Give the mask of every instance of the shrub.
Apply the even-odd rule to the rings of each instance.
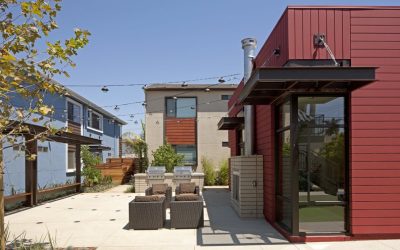
[[[135,193],[135,186],[133,185],[129,186],[124,192],[125,193]]]
[[[84,185],[89,187],[100,183],[102,178],[100,170],[94,167],[88,166],[84,166],[83,170],[82,171],[82,175],[84,178]]]
[[[207,159],[206,157],[202,157],[202,160],[201,160],[203,168],[204,176],[204,183],[205,185],[210,186],[215,185],[216,181],[216,176],[215,172],[214,167],[211,160]]]
[[[155,166],[165,166],[167,172],[172,172],[174,167],[177,166],[182,165],[184,156],[176,153],[174,149],[170,144],[166,143],[158,148],[157,150],[152,152],[153,158],[152,165]]]
[[[84,178],[84,185],[89,187],[95,185],[99,184],[102,180],[101,171],[95,167],[97,165],[101,163],[101,158],[89,151],[89,146],[81,146],[81,156],[84,166],[82,171],[82,175]]]
[[[217,174],[217,184],[220,185],[228,185],[229,177],[229,167],[228,160],[224,160],[221,164],[220,168]]]

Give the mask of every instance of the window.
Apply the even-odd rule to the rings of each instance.
[[[222,142],[222,147],[229,147],[229,142],[225,141]]]
[[[76,160],[76,152],[74,151],[68,151],[68,167],[67,171],[72,172],[70,171],[75,171],[76,169],[76,164],[75,166]]]
[[[232,96],[233,95],[221,95],[221,100],[229,100]]]
[[[196,145],[174,145],[174,146],[176,153],[180,154],[184,156],[183,160],[183,164],[186,165],[196,165],[197,163],[197,158]]]
[[[92,110],[88,110],[88,127],[93,129],[102,131],[103,127],[103,118],[99,113],[95,112]]]
[[[196,117],[196,98],[188,98],[184,97],[186,98],[167,98],[166,101],[166,113],[167,117],[186,118],[192,118]]]
[[[81,124],[81,106],[77,104],[73,103],[69,101],[67,103],[68,110],[67,108],[68,116],[68,121],[70,121],[76,123]]]
[[[48,149],[50,149],[46,146],[38,146],[38,152],[46,152],[44,153],[48,152]]]

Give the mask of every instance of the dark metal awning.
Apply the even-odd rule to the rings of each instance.
[[[375,72],[376,68],[372,67],[283,67],[279,68],[260,68],[255,71],[245,85],[237,101],[242,104],[270,104],[292,92],[300,92],[305,93],[320,92],[325,93],[329,92],[338,93],[345,93],[357,89],[375,81]]]
[[[242,117],[222,117],[218,123],[218,129],[221,130],[228,130],[235,129],[241,126],[243,126],[244,122],[244,118]]]
[[[97,145],[89,145],[89,148],[92,150],[98,150],[107,151],[111,150],[111,147],[103,145],[99,145],[101,144]]]

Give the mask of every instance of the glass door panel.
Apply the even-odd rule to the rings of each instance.
[[[291,146],[290,123],[291,116],[290,115],[290,102],[288,101],[278,107],[277,111],[278,115],[276,138],[277,138],[277,172],[276,195],[276,202],[277,220],[279,223],[290,231],[292,231],[292,209],[293,185],[291,176],[292,172],[291,155]]]
[[[296,138],[296,143],[298,155],[299,191],[299,231],[308,233],[345,232],[345,157],[345,103],[344,97],[322,97],[314,96],[312,97],[298,97],[298,108],[297,112],[298,120]]]
[[[278,134],[279,139],[278,144],[278,152],[279,156],[278,163],[278,171],[279,181],[277,184],[277,206],[278,216],[277,220],[290,230],[292,227],[292,188],[291,173],[292,169],[291,160],[290,134],[290,130],[289,129]]]

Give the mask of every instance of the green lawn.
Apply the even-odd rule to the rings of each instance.
[[[312,207],[308,207],[300,208],[299,213],[299,218],[300,222],[313,222],[334,221],[343,221],[344,219],[344,208],[340,206],[316,206]]]

